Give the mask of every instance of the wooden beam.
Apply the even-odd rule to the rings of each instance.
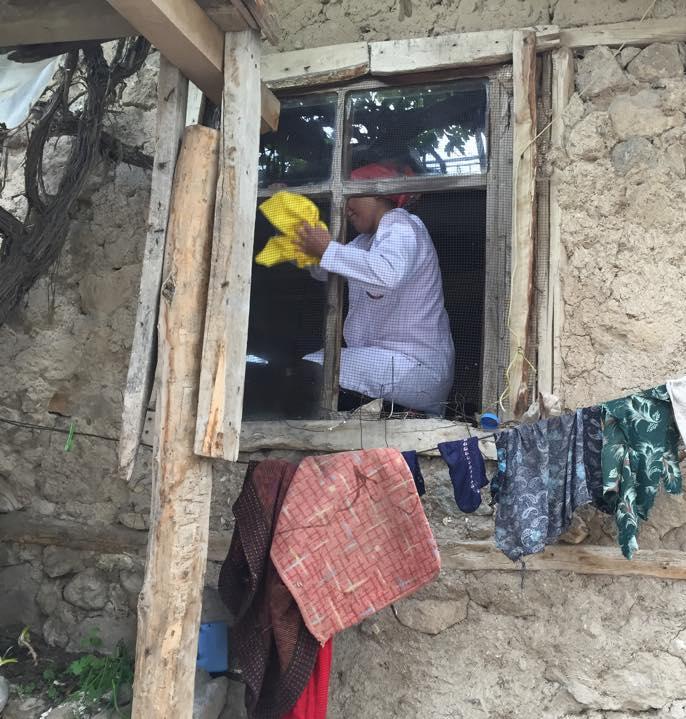
[[[563,571],[581,574],[619,576],[645,576],[663,579],[686,580],[686,553],[673,550],[638,550],[632,560],[625,559],[617,547],[586,545],[567,545],[561,544],[547,546],[543,553],[525,557],[526,571]],[[492,542],[481,542],[473,541],[440,546],[442,570],[452,569],[470,571],[521,571],[522,564],[510,561]]]
[[[155,366],[155,336],[169,211],[173,178],[179,146],[185,123],[187,104],[188,80],[162,56],[159,71],[156,140],[146,238],[135,323],[126,384],[124,393],[119,451],[119,465],[127,481],[131,478],[152,388]]]
[[[509,389],[509,410],[516,418],[526,409],[528,372],[527,339],[533,301],[533,277],[535,232],[536,136],[536,34],[530,31],[514,31],[513,37],[513,176],[511,288],[509,318],[510,344]]]
[[[264,133],[277,130],[280,116],[280,102],[264,83],[260,84],[261,121],[260,132]]]
[[[564,317],[564,304],[562,298],[561,279],[564,275],[566,255],[562,246],[561,231],[560,184],[560,171],[554,165],[550,180],[550,202],[549,225],[550,248],[549,259],[549,302],[547,316],[547,336],[552,357],[550,391],[556,394],[561,393],[561,340]],[[574,90],[575,79],[574,58],[572,50],[568,48],[561,48],[553,53],[551,151],[555,152],[564,148],[564,130],[563,113]]]
[[[212,262],[205,325],[195,447],[197,454],[235,461],[238,455],[242,413],[250,298],[254,229],[257,200],[257,158],[259,150],[259,127],[255,121],[260,104],[260,51],[259,36],[254,31],[227,34],[220,157],[220,174],[212,250]]]
[[[332,46],[277,53],[265,54],[262,59],[262,80],[272,89],[304,87],[341,83],[367,75],[370,69],[369,56],[369,45],[365,41]]]
[[[212,481],[211,463],[194,455],[193,442],[202,341],[202,315],[206,302],[213,219],[218,169],[218,131],[195,124],[185,131],[175,175],[168,234],[169,273],[164,280],[159,319],[159,389],[157,401],[158,439],[153,472],[150,529],[144,584],[139,598],[133,706],[134,717],[190,717],[192,713],[197,644],[207,552]]]
[[[419,38],[404,40],[395,40],[370,43],[370,71],[373,76],[382,76],[450,69],[459,67],[482,66],[504,63],[511,60],[513,52],[513,34],[511,30],[497,30],[491,31],[455,34],[429,38]],[[535,45],[538,52],[553,49],[559,45],[559,29],[554,25],[520,31],[533,33],[538,37]]]
[[[143,555],[146,551],[149,535],[148,530],[137,530],[117,525],[91,525],[46,517],[26,517],[26,512],[14,512],[7,514],[0,514],[0,542],[10,542],[43,546],[55,546],[104,554],[122,554]],[[232,533],[225,531],[210,531],[209,536],[207,561],[223,561],[226,557]]]
[[[261,30],[269,42],[276,45],[280,42],[280,32],[278,23],[275,14],[271,8],[268,0],[231,0],[232,4],[250,27]]]
[[[686,553],[678,550],[638,550],[632,560],[625,560],[617,546],[569,545],[561,543],[547,547],[544,553],[526,557],[526,571],[562,571],[588,575],[631,576],[653,577],[664,580],[686,580]],[[85,525],[42,517],[25,518],[24,511],[0,515],[0,542],[66,547],[73,549],[109,554],[139,554],[144,551],[148,536],[148,532],[108,526]],[[512,562],[490,541],[465,541],[440,544],[442,570],[475,571],[521,571],[521,564]],[[222,562],[226,557],[231,537],[228,531],[209,532],[208,561]]]
[[[625,45],[642,46],[657,43],[681,42],[686,40],[686,17],[681,16],[662,19],[648,19],[641,21],[624,22],[566,29],[560,31],[560,46],[571,48],[585,48],[598,45],[615,46]]]

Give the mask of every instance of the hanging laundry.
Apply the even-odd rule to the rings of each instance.
[[[676,423],[683,442],[686,442],[686,376],[680,379],[668,381],[667,386],[668,391],[672,404],[672,408]]]
[[[306,687],[291,711],[280,719],[326,719],[330,673],[332,661],[332,641],[331,639],[319,650],[314,670]]]
[[[469,439],[438,444],[438,449],[443,459],[448,465],[456,503],[461,511],[468,513],[474,512],[480,506],[482,499],[480,489],[488,484],[486,476],[485,464],[479,448],[479,441],[476,436]]]
[[[498,503],[496,514],[496,544],[513,562],[529,554],[543,551],[546,544],[553,542],[568,529],[576,508],[591,501],[587,486],[583,455],[583,425],[582,410],[573,413],[551,418],[519,427],[499,435],[496,440],[499,460],[499,476],[496,481],[495,495]]]
[[[298,267],[302,268],[319,264],[318,258],[306,254],[297,248],[295,243],[298,228],[305,222],[313,226],[327,229],[326,224],[320,221],[318,208],[309,198],[285,191],[280,191],[258,206],[261,211],[267,219],[281,234],[270,238],[265,246],[255,258],[256,263],[267,267],[286,262],[295,262]]]
[[[425,484],[419,463],[419,459],[416,451],[409,451],[401,452],[409,468],[414,480],[418,495],[421,497],[426,493]]]
[[[439,553],[408,467],[399,451],[392,449],[376,449],[310,457],[302,461],[292,482],[279,516],[271,552],[271,559],[284,583],[297,602],[308,630],[322,643],[338,632],[359,622],[392,603],[414,592],[435,578],[440,570]]]
[[[228,555],[220,571],[218,590],[222,599],[234,617],[231,638],[231,647],[245,682],[245,700],[248,716],[252,719],[279,719],[292,709],[310,681],[320,649],[318,642],[305,626],[298,606],[269,560],[273,531],[282,510],[283,502],[297,467],[285,461],[268,460],[249,465],[241,493],[233,507],[236,523]]]
[[[624,555],[630,559],[638,547],[637,538],[640,521],[646,520],[654,502],[661,479],[667,492],[675,494],[682,491],[682,481],[678,460],[678,433],[667,387],[661,386],[601,405],[603,436],[602,465],[604,492],[607,498],[616,503],[615,518],[618,530],[618,541]]]
[[[604,494],[601,457],[603,442],[603,436],[601,424],[601,410],[600,405],[582,409],[583,429],[583,458],[586,475],[587,486],[595,507],[607,514],[614,514],[616,501]]]

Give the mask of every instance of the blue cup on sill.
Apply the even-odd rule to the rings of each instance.
[[[489,431],[493,431],[497,429],[500,424],[500,420],[498,416],[494,413],[486,412],[481,416],[480,423],[483,430]]]
[[[222,673],[228,671],[228,626],[226,622],[201,623],[199,632],[197,662],[197,667],[204,669],[211,674]]]

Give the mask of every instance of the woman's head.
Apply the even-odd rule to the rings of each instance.
[[[375,232],[381,219],[386,212],[397,207],[403,207],[411,196],[407,194],[400,195],[366,196],[349,198],[346,209],[346,214],[358,232],[366,234],[371,234]],[[409,167],[401,168],[391,163],[372,163],[356,169],[351,172],[351,180],[365,180],[395,178],[415,174]]]

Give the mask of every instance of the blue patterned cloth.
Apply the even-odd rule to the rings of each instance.
[[[616,501],[604,494],[601,458],[603,442],[603,435],[601,423],[601,406],[596,406],[582,409],[583,429],[584,464],[586,472],[587,486],[595,507],[607,514],[614,514]]]
[[[472,437],[466,440],[438,443],[438,449],[443,459],[448,464],[455,500],[460,510],[466,513],[474,512],[481,505],[481,496],[480,489],[488,484],[485,469],[485,464],[479,448],[478,437]]]
[[[496,514],[496,544],[513,562],[527,555],[543,551],[546,544],[553,542],[568,529],[576,507],[592,502],[587,486],[584,462],[584,438],[582,409],[575,412],[525,425],[499,435],[496,440],[499,462],[499,474],[495,492],[498,504]]]

